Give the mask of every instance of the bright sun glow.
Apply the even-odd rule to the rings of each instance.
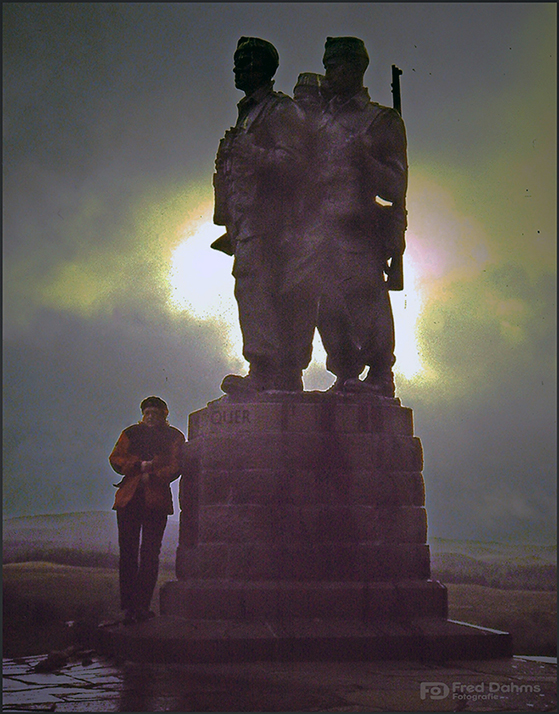
[[[404,254],[404,291],[394,291],[390,292],[395,326],[396,349],[395,347],[396,361],[394,371],[409,380],[419,375],[423,368],[417,345],[416,334],[417,322],[421,312],[422,304],[420,293],[417,289],[414,267],[406,254]]]
[[[231,355],[242,359],[242,341],[234,292],[234,280],[231,274],[233,258],[210,248],[210,244],[223,233],[224,229],[208,220],[193,230],[185,232],[185,239],[174,251],[170,273],[171,294],[170,301],[174,309],[183,310],[200,319],[219,320],[227,331],[228,339],[227,349]],[[396,359],[395,372],[407,379],[412,379],[422,371],[422,365],[415,338],[416,325],[421,309],[421,300],[416,288],[413,265],[405,255],[404,262],[405,291],[391,293],[396,335]],[[320,339],[315,335],[312,366],[325,369],[326,355]]]
[[[237,308],[234,296],[234,280],[231,274],[233,258],[223,253],[210,248],[211,243],[224,233],[224,228],[215,225],[210,221],[205,221],[193,232],[185,231],[185,239],[175,250],[173,254],[170,275],[171,292],[170,301],[173,309],[186,310],[196,318],[221,321],[226,331],[228,339],[227,349],[231,355],[241,357],[242,353],[242,339],[239,325]]]

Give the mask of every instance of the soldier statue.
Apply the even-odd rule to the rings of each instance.
[[[310,362],[314,330],[318,329],[327,354],[327,368],[337,377],[332,391],[394,397],[394,325],[388,289],[398,289],[398,272],[405,246],[407,173],[406,132],[399,111],[372,102],[362,80],[370,59],[362,40],[351,37],[327,37],[323,62],[326,74],[302,73],[294,90],[295,101],[273,89],[273,78],[279,63],[277,50],[265,39],[241,37],[234,55],[235,86],[246,94],[238,105],[238,120],[221,141],[216,159],[214,223],[226,226],[226,233],[211,246],[234,255],[235,294],[243,338],[243,354],[250,365],[248,376],[227,375],[221,389],[230,395],[274,390],[302,392],[302,374]],[[365,379],[358,378],[367,366]]]
[[[317,326],[327,353],[327,368],[336,376],[335,391],[368,393],[385,397],[394,397],[393,365],[394,361],[394,324],[388,291],[405,248],[407,171],[406,136],[403,122],[397,110],[372,102],[362,80],[370,59],[363,42],[353,37],[328,37],[323,60],[326,76],[302,74],[294,93],[306,115],[312,168],[305,191],[307,226],[300,258],[294,262],[293,281],[312,286],[318,298]],[[317,96],[321,98],[321,112],[316,111]],[[363,381],[358,378],[366,366],[368,371]]]
[[[215,210],[213,222],[226,227],[226,233],[212,245],[234,255],[233,273],[243,342],[243,354],[250,366],[248,376],[229,375],[222,381],[222,390],[229,394],[249,393],[274,390],[287,391],[302,391],[302,367],[293,360],[290,346],[291,320],[281,289],[290,246],[296,239],[298,228],[298,209],[301,193],[300,181],[303,163],[302,113],[291,98],[273,90],[273,77],[279,64],[279,56],[273,44],[259,38],[241,37],[234,54],[235,87],[246,94],[238,105],[238,118],[234,127],[227,131],[219,146],[214,177]]]

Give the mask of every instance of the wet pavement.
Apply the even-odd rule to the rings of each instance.
[[[486,661],[461,661],[442,664],[410,661],[336,662],[265,662],[230,664],[151,664],[115,661],[94,654],[87,660],[72,660],[54,673],[35,672],[35,667],[47,658],[42,656],[3,660],[3,711],[112,712],[299,712],[497,711],[556,711],[556,659],[519,657]]]

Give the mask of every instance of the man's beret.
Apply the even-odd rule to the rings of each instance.
[[[354,37],[327,37],[323,61],[335,56],[358,57],[361,61],[364,71],[369,63],[369,57],[363,41]]]
[[[238,41],[237,47],[235,53],[246,50],[251,51],[257,51],[263,54],[267,59],[270,69],[274,72],[276,71],[279,65],[279,55],[275,47],[269,42],[260,38],[250,37],[241,37]]]
[[[166,402],[162,399],[156,396],[150,396],[141,401],[140,408],[142,412],[148,407],[152,407],[160,409],[164,411],[167,416],[169,411]]]

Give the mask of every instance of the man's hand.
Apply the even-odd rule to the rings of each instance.
[[[153,461],[141,461],[141,479],[144,484],[148,482],[150,473],[153,468]]]

